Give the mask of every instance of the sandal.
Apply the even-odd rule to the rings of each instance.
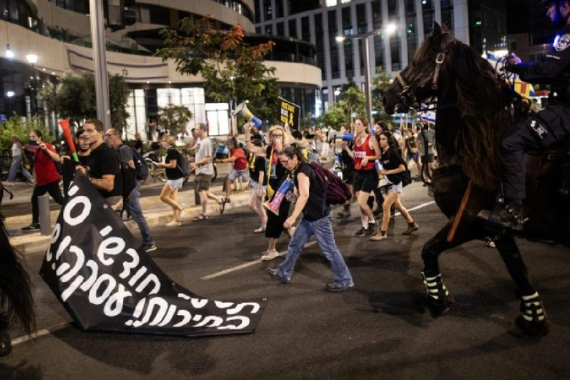
[[[220,214],[223,214],[225,209],[225,205],[228,203],[231,203],[231,200],[227,198],[223,198],[222,202],[220,204],[219,202],[220,208]]]
[[[208,219],[208,216],[207,216],[203,214],[199,214],[201,215],[197,216],[192,220],[196,222],[200,221],[203,221]]]
[[[261,227],[256,229],[252,232],[255,233],[263,233],[267,230],[263,227]]]

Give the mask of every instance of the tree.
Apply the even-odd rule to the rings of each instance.
[[[164,108],[163,107],[162,113],[158,119],[158,123],[164,130],[168,130],[172,136],[181,133],[188,134],[186,127],[187,123],[192,119],[193,115],[191,111],[187,107],[183,106],[179,106],[171,104]]]
[[[348,119],[344,109],[338,105],[333,105],[330,109],[321,115],[320,120],[324,125],[333,127],[334,129],[339,130],[340,128],[340,124],[346,122]]]
[[[339,106],[345,110],[345,112],[350,119],[351,126],[353,123],[353,116],[355,112],[360,115],[365,115],[366,111],[365,106],[366,102],[364,94],[356,87],[349,87],[346,92],[342,93],[342,99],[338,103]]]
[[[179,30],[164,30],[160,32],[164,39],[164,48],[158,49],[156,54],[164,59],[174,59],[177,65],[177,71],[183,74],[190,75],[200,74],[204,79],[204,88],[207,96],[219,102],[241,102],[247,100],[253,103],[259,101],[270,104],[275,101],[275,107],[271,111],[263,107],[255,109],[256,116],[262,119],[276,118],[279,92],[276,82],[274,67],[265,67],[263,58],[275,45],[273,41],[250,46],[244,42],[244,34],[242,26],[238,24],[225,31],[220,31],[213,17],[207,17],[197,20],[185,18],[179,22]]]
[[[35,116],[30,119],[23,119],[15,113],[5,121],[0,129],[0,149],[9,149],[12,145],[11,136],[14,135],[18,137],[25,145],[29,138],[29,132],[33,130],[40,130],[43,137],[43,141],[50,142],[50,143],[54,140],[54,136],[49,135],[49,132],[47,128],[39,117]]]
[[[76,122],[79,125],[85,118],[97,118],[95,79],[93,73],[85,73],[81,76],[73,75],[67,75],[61,78],[61,80],[56,86],[45,86],[39,95],[49,110],[57,113],[60,118],[70,118],[72,122]],[[123,77],[116,75],[109,78],[109,91],[111,118],[112,127],[123,128],[127,125],[126,121],[129,115],[126,109],[130,91]]]
[[[376,67],[376,73],[377,75],[373,77],[371,82],[372,88],[372,102],[373,108],[379,110],[383,110],[384,108],[382,101],[383,96],[387,93],[389,87],[392,81],[390,74],[381,67]]]

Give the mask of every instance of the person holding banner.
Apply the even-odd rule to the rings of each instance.
[[[283,283],[288,283],[291,279],[295,264],[303,248],[310,237],[314,235],[323,253],[330,263],[334,278],[333,282],[327,284],[325,289],[332,292],[340,292],[348,290],[354,287],[353,279],[341,253],[336,244],[332,227],[332,219],[329,206],[325,203],[324,191],[313,169],[304,159],[302,149],[292,144],[279,152],[279,159],[284,168],[291,174],[295,187],[298,191],[298,197],[293,211],[290,217],[286,218],[284,228],[290,228],[295,224],[298,217],[302,214],[302,218],[289,244],[287,255],[284,262],[277,268],[268,268],[269,275]]]
[[[266,170],[267,175],[264,183],[267,187],[267,191],[265,200],[270,202],[281,184],[287,177],[287,171],[283,166],[279,160],[279,152],[285,147],[285,138],[290,139],[289,135],[283,127],[279,126],[274,126],[270,128],[269,133],[270,145],[265,148],[257,147],[251,143],[251,122],[245,125],[245,139],[248,144],[248,150],[255,154],[263,154],[267,157]],[[285,197],[279,205],[277,214],[267,210],[268,219],[264,237],[268,238],[268,249],[262,253],[261,260],[272,260],[279,256],[276,246],[277,242],[284,228],[283,225],[289,213],[290,203]]]
[[[28,226],[21,229],[24,231],[31,231],[40,229],[39,218],[39,212],[38,197],[43,195],[48,192],[57,204],[62,205],[64,200],[61,191],[59,187],[60,175],[54,162],[60,162],[60,157],[53,146],[46,142],[42,141],[42,133],[38,130],[32,130],[29,135],[30,145],[37,147],[33,156],[34,170],[36,177],[36,185],[34,188],[31,200],[32,206],[32,223]]]

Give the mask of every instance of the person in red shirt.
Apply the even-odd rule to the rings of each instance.
[[[31,198],[32,204],[32,223],[28,226],[21,229],[25,231],[37,230],[40,226],[39,221],[39,216],[38,197],[43,195],[48,192],[57,204],[62,205],[64,199],[59,187],[60,175],[55,163],[60,161],[60,156],[52,145],[42,141],[42,133],[38,130],[32,130],[29,135],[30,143],[30,147],[36,147],[33,158],[34,168],[36,179],[36,184]]]
[[[241,177],[244,183],[249,183],[249,178],[248,161],[244,150],[239,146],[235,137],[232,137],[227,140],[227,146],[230,152],[230,157],[225,159],[218,160],[218,162],[229,162],[233,163],[233,168],[229,173],[225,180],[225,188],[226,196],[223,202],[222,211],[226,203],[230,203],[231,192],[232,188],[231,184],[236,179]]]
[[[380,159],[381,155],[380,148],[377,139],[373,136],[368,134],[368,119],[360,117],[355,120],[354,128],[355,132],[353,150],[348,152],[350,156],[354,159],[354,165],[355,171],[353,183],[353,188],[356,195],[361,214],[362,228],[355,234],[358,236],[365,236],[374,234],[376,225],[371,207],[367,204],[370,193],[378,186],[378,176],[375,167],[375,160]]]

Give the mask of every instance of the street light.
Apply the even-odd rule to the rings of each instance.
[[[30,113],[28,116],[30,119],[37,111],[37,95],[36,82],[35,63],[37,62],[38,56],[34,54],[26,54],[26,59],[31,66],[30,85]]]
[[[384,33],[384,35],[389,36],[395,32],[397,28],[396,24],[390,23],[384,28],[377,29],[369,32],[351,35],[339,36],[335,38],[337,42],[342,42],[346,39],[356,40],[361,39],[363,40],[363,53],[364,67],[365,87],[366,107],[367,117],[371,125],[373,121],[372,116],[372,104],[370,82],[370,67],[369,38]]]

